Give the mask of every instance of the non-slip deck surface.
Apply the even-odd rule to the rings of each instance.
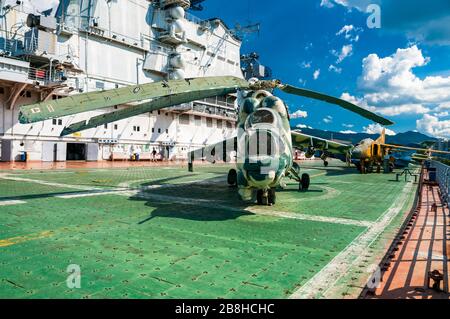
[[[309,192],[297,192],[298,186],[289,182],[287,189],[277,193],[277,204],[273,207],[260,207],[240,202],[235,190],[226,186],[226,176],[229,166],[197,166],[194,173],[188,173],[185,167],[161,166],[98,169],[84,168],[57,170],[0,170],[0,298],[302,298],[339,297],[358,292],[368,275],[364,270],[380,257],[412,203],[415,187],[413,183],[395,182],[393,175],[361,175],[335,161],[327,170],[317,162],[303,164],[313,180]],[[68,265],[79,265],[81,272],[81,289],[67,287]]]

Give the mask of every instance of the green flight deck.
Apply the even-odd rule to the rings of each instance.
[[[315,298],[357,296],[368,279],[370,266],[378,263],[412,205],[417,186],[412,182],[397,182],[393,174],[362,174],[334,160],[326,169],[319,160],[302,164],[302,171],[311,175],[310,191],[300,193],[296,182],[288,183],[286,189],[278,191],[276,206],[257,206],[239,201],[237,192],[226,184],[229,165],[196,165],[194,174],[187,172],[186,165],[155,167],[139,167],[104,169],[20,170],[0,171],[0,298]],[[81,271],[79,288],[67,284],[69,265],[78,265]]]

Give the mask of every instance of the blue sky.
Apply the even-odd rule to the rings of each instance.
[[[446,0],[429,0],[425,9],[421,0],[410,0],[405,8],[405,1],[389,0],[287,0],[279,2],[250,0],[229,0],[225,2],[218,0],[208,0],[203,3],[205,11],[192,13],[202,18],[220,17],[232,28],[237,22],[242,25],[258,22],[262,23],[260,35],[249,35],[243,43],[242,53],[257,51],[260,55],[260,61],[272,68],[275,77],[287,83],[345,98],[377,112],[393,120],[396,124],[388,129],[398,132],[417,130],[430,135],[450,138],[450,2]],[[293,120],[294,125],[306,125],[316,128],[338,131],[376,132],[381,129],[368,121],[332,105],[283,94],[279,94],[288,104],[292,113],[298,110],[307,111],[308,117]],[[381,9],[381,29],[368,29],[366,7],[372,3],[378,4]]]

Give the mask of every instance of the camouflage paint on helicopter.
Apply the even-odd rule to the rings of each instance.
[[[19,119],[20,123],[32,123],[119,105],[129,105],[130,107],[92,117],[87,120],[71,124],[62,131],[62,136],[171,106],[213,96],[238,93],[240,110],[237,137],[191,152],[189,170],[193,170],[192,161],[204,156],[205,152],[213,161],[219,154],[224,161],[231,161],[230,152],[237,152],[239,156],[237,170],[229,170],[228,179],[229,185],[239,185],[243,199],[252,197],[255,192],[258,204],[275,204],[275,188],[281,185],[283,177],[289,177],[299,182],[299,189],[306,190],[309,186],[309,176],[304,173],[300,178],[300,168],[293,160],[293,147],[299,147],[302,139],[299,132],[291,132],[287,107],[282,100],[272,95],[273,90],[278,89],[286,93],[334,104],[380,124],[387,125],[393,124],[391,121],[347,101],[324,94],[285,84],[278,80],[269,80],[261,81],[254,79],[247,81],[241,77],[211,77],[163,81],[103,91],[83,93],[52,101],[46,101],[20,107]]]
[[[247,200],[252,198],[254,189],[257,190],[257,201],[263,203],[267,199],[269,204],[275,204],[275,188],[280,185],[282,178],[292,173],[298,176],[299,166],[294,167],[289,115],[286,105],[281,99],[264,90],[250,92],[244,99],[239,108],[237,146],[237,178],[236,182],[242,199]],[[304,176],[305,181],[302,186],[305,190],[309,186]],[[232,170],[229,174],[235,174]]]

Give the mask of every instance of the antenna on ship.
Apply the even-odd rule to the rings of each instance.
[[[234,36],[235,36],[241,40],[244,41],[248,35],[257,33],[258,37],[260,33],[260,28],[261,24],[260,23],[256,23],[243,26],[241,24],[237,23],[236,22],[235,27],[235,28],[231,30]]]
[[[190,1],[191,5],[189,9],[189,10],[196,11],[202,11],[204,8],[202,4],[205,0],[192,0]]]
[[[261,64],[259,60],[259,54],[253,51],[252,53],[241,56],[241,68],[244,74],[244,76],[247,80],[253,78],[257,78],[261,80],[267,79],[272,77],[272,70],[268,67]]]

